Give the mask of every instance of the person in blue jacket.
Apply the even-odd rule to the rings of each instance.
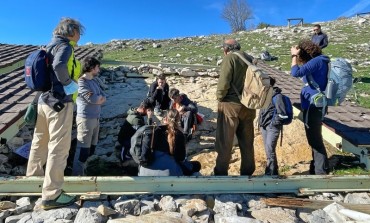
[[[324,91],[328,82],[328,78],[327,76],[329,67],[328,67],[330,60],[328,56],[323,55],[320,46],[309,40],[302,40],[298,46],[293,46],[291,49],[292,64],[291,65],[291,76],[301,78],[305,84],[301,91],[300,97],[301,101],[301,107],[303,111],[303,116],[305,127],[306,136],[309,144],[312,149],[313,160],[311,161],[310,170],[310,174],[322,175],[328,173],[328,162],[326,149],[323,142],[322,132],[321,131],[323,115],[324,114],[323,109],[327,110],[327,107],[317,107],[311,103],[312,96],[318,93],[318,90],[308,82],[308,75],[311,74],[313,79],[318,85],[321,91]]]

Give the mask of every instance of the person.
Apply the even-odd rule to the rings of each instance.
[[[254,140],[254,132],[253,121],[256,115],[256,110],[248,108],[242,105],[232,85],[241,93],[244,86],[245,75],[248,65],[244,62],[235,54],[232,52],[237,52],[242,55],[252,63],[253,61],[253,57],[241,51],[240,44],[234,39],[226,39],[223,45],[224,57],[221,66],[220,75],[216,92],[216,97],[218,101],[218,111],[216,135],[215,149],[217,153],[216,163],[213,174],[216,175],[228,175],[228,169],[233,145],[234,135],[237,137],[241,155],[240,175],[252,175],[255,169],[254,150],[253,146]]]
[[[327,47],[328,43],[328,38],[326,34],[322,32],[321,27],[321,25],[317,24],[315,24],[313,29],[314,33],[311,39],[312,41],[313,42],[319,46],[322,49],[326,47]]]
[[[171,97],[170,109],[175,109],[180,113],[181,119],[181,126],[183,129],[183,133],[188,142],[192,137],[192,135],[194,131],[195,130],[194,125],[196,125],[196,115],[198,111],[198,109],[196,103],[192,101],[188,98],[186,94],[180,93],[178,89],[174,88],[172,88],[169,93],[170,99]]]
[[[281,121],[282,119],[278,115],[274,116],[273,115],[275,108],[277,114],[286,114],[285,108],[280,88],[274,86],[276,81],[270,77],[270,84],[273,88],[274,92],[273,97],[276,97],[276,101],[275,104],[271,102],[269,106],[265,109],[260,109],[259,116],[258,120],[263,139],[267,160],[265,171],[265,175],[278,175],[278,164],[276,154],[276,147],[278,140],[280,132],[283,126]]]
[[[35,128],[28,162],[26,176],[41,176],[45,175],[42,188],[42,199],[41,208],[46,209],[55,208],[72,205],[77,197],[68,195],[61,189],[64,181],[64,170],[66,166],[70,148],[71,141],[73,114],[73,106],[72,94],[77,91],[78,85],[73,81],[74,75],[79,76],[81,72],[79,61],[74,56],[74,48],[79,40],[84,31],[84,27],[77,20],[69,18],[62,18],[54,30],[52,41],[47,45],[46,49],[51,55],[51,80],[52,86],[51,90],[43,93],[39,99],[38,104],[37,120]],[[45,171],[43,168],[45,164]]]
[[[149,165],[145,167],[141,166],[139,168],[139,176],[180,176],[184,175],[189,176],[195,173],[200,171],[201,167],[200,162],[196,161],[188,161],[186,157],[186,146],[185,148],[186,141],[185,137],[180,129],[179,123],[180,121],[180,112],[174,109],[170,109],[167,114],[163,120],[164,124],[159,126],[154,132],[153,144],[154,156],[153,162]]]
[[[145,98],[138,107],[132,107],[127,111],[127,115],[126,119],[120,129],[118,136],[118,143],[117,150],[119,151],[120,161],[124,161],[131,158],[129,151],[131,146],[131,137],[135,134],[136,130],[145,125],[151,125],[153,122],[152,118],[153,114],[153,107],[149,100]],[[148,116],[146,123],[143,116]]]
[[[154,108],[154,114],[157,115],[161,116],[162,114],[162,110],[167,110],[169,107],[170,101],[171,101],[169,97],[169,85],[167,84],[165,76],[161,74],[157,76],[156,81],[155,81],[151,84],[147,95]]]
[[[301,40],[298,46],[293,46],[291,49],[292,60],[291,69],[291,75],[294,77],[301,77],[305,85],[302,89],[300,95],[301,103],[301,107],[303,110],[303,119],[305,124],[305,130],[308,143],[312,149],[312,153],[313,159],[310,165],[310,174],[327,174],[328,168],[328,162],[327,155],[323,140],[321,128],[322,128],[323,110],[328,108],[318,107],[310,103],[313,95],[315,95],[319,91],[308,81],[309,77],[310,73],[313,79],[318,85],[321,91],[325,90],[328,80],[327,74],[329,69],[328,64],[330,61],[329,57],[323,55],[320,47],[316,44],[309,40]]]
[[[106,95],[101,88],[99,84],[94,77],[98,76],[100,69],[100,63],[95,57],[86,57],[83,61],[82,75],[78,81],[79,89],[76,103],[77,105],[77,114],[76,118],[77,130],[77,147],[74,158],[73,164],[72,175],[77,176],[85,176],[85,163],[88,157],[94,154],[98,139],[100,122],[99,121],[101,110],[101,106],[106,100]]]

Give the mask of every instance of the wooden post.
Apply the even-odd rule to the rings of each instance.
[[[298,20],[298,22],[299,20],[298,25],[303,26],[303,18],[291,18],[287,19],[288,21],[288,28],[290,28],[291,21],[294,20]]]

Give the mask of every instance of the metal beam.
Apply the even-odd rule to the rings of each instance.
[[[230,193],[285,193],[308,194],[320,191],[330,192],[355,191],[370,191],[370,176],[365,175],[355,176],[327,176],[302,175],[298,176],[291,176],[278,178],[262,176],[253,177],[237,176],[228,176],[218,177],[214,176],[188,177],[97,177],[65,177],[63,189],[70,194],[84,194],[88,192],[98,191],[104,194],[113,194],[117,195],[126,194],[143,194],[147,193],[154,194],[207,194]],[[43,177],[0,177],[0,195],[24,196],[25,195],[40,195],[43,181]]]

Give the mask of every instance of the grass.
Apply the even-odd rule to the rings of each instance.
[[[200,64],[216,66],[216,61],[222,59],[223,55],[221,49],[224,38],[236,38],[240,43],[243,50],[253,55],[258,56],[262,51],[267,50],[274,56],[278,57],[278,60],[266,62],[272,66],[281,70],[289,72],[291,60],[290,55],[290,50],[291,46],[296,45],[301,39],[309,37],[312,24],[304,24],[305,30],[298,28],[277,27],[265,30],[256,30],[227,35],[215,35],[195,37],[189,37],[160,40],[123,40],[122,48],[111,50],[105,44],[103,66],[105,66],[104,61],[139,62],[153,62],[183,64]],[[370,92],[370,65],[364,64],[368,59],[368,52],[370,48],[368,41],[370,38],[369,23],[361,26],[353,19],[342,19],[321,24],[329,37],[329,46],[322,51],[331,58],[340,57],[351,59],[355,71],[353,74],[356,79],[361,81],[355,83],[353,89],[348,96],[362,107],[370,108],[370,98],[367,92]],[[142,46],[146,50],[140,51],[136,50],[137,46]],[[162,46],[158,48],[152,47],[154,42]]]
[[[336,169],[332,171],[333,175],[369,175],[370,173],[370,172],[359,166],[355,167],[345,168]]]

